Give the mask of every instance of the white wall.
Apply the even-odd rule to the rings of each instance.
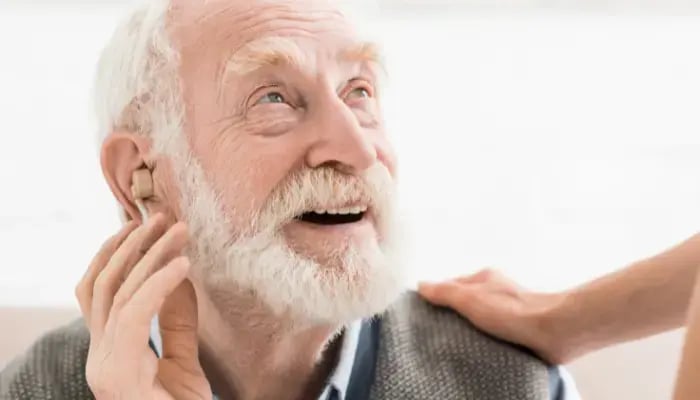
[[[697,116],[700,103],[700,17],[607,16],[570,13],[458,13],[419,18],[406,12],[375,25],[386,47],[390,78],[385,110],[400,157],[402,199],[406,218],[411,221],[418,244],[415,249],[416,263],[428,278],[467,273],[486,265],[498,266],[529,286],[551,290],[572,285],[665,247],[693,233],[700,221],[700,120]],[[0,202],[0,240],[4,262],[0,263],[0,305],[73,305],[72,288],[100,243],[119,226],[113,204],[98,167],[96,146],[89,111],[89,92],[95,59],[120,13],[119,7],[14,6],[5,6],[0,13],[0,46],[3,50],[0,99],[3,127],[0,137],[0,176],[4,187]]]
[[[409,9],[384,2],[385,18],[374,26],[384,40],[391,78],[385,110],[400,157],[403,212],[415,231],[414,263],[426,278],[435,279],[474,271],[486,265],[498,266],[524,284],[541,289],[558,289],[573,285],[659,250],[696,232],[700,223],[700,73],[700,17],[667,17],[629,7],[623,2],[595,2],[604,9],[633,12],[587,12],[563,5],[592,3],[556,2],[558,9],[504,8],[497,11],[454,4]],[[0,4],[0,183],[0,306],[74,306],[72,290],[99,244],[119,226],[114,206],[101,176],[89,111],[89,88],[97,53],[109,35],[122,6],[57,2],[31,3],[10,1]],[[659,356],[646,346],[649,380],[654,365],[666,365],[664,377],[651,393],[668,393],[678,348],[677,334],[664,348],[668,358],[655,364]],[[589,373],[615,367],[604,358],[592,365],[584,359],[579,375],[594,382],[606,376]],[[624,385],[611,385],[606,393],[624,393]],[[587,386],[596,399],[605,397]]]
[[[96,141],[89,117],[89,98],[93,71],[99,49],[104,45],[115,23],[114,13],[109,9],[94,9],[86,12],[74,7],[60,7],[0,6],[0,47],[2,51],[0,81],[0,112],[2,124],[0,135],[0,179],[2,186],[0,201],[0,249],[4,261],[0,265],[0,305],[73,305],[72,290],[98,245],[118,227],[118,220],[98,166]]]

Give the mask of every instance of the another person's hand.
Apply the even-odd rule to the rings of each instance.
[[[425,299],[436,305],[452,308],[481,329],[504,340],[530,348],[547,361],[558,364],[568,361],[568,356],[554,334],[550,321],[550,315],[563,300],[561,295],[537,293],[523,289],[498,272],[490,270],[485,270],[471,276],[458,278],[440,283],[424,283],[420,285],[419,292]]]
[[[193,287],[186,278],[189,268],[189,261],[180,255],[188,239],[186,227],[179,222],[168,229],[164,217],[159,214],[140,227],[133,222],[127,225],[115,236],[108,240],[93,260],[88,270],[75,290],[86,323],[90,331],[90,343],[86,371],[88,385],[97,399],[174,399],[183,400],[212,398],[210,386],[199,363],[197,333],[197,304]],[[158,314],[163,344],[163,353],[159,359],[149,346],[150,323]]]

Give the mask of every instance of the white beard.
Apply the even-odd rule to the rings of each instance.
[[[349,243],[347,247],[334,252],[332,265],[323,265],[297,253],[288,246],[279,225],[273,219],[288,218],[302,203],[310,201],[308,196],[292,196],[280,204],[283,216],[271,214],[275,207],[251,219],[251,224],[259,227],[244,235],[235,235],[219,201],[205,178],[204,172],[187,147],[182,136],[171,141],[169,151],[181,193],[181,210],[191,234],[190,257],[196,272],[209,288],[250,291],[275,314],[288,314],[296,324],[346,324],[354,320],[372,316],[384,311],[409,285],[400,257],[395,219],[392,213],[393,187],[389,173],[383,165],[378,164],[369,171],[377,183],[372,194],[374,206],[378,208],[383,239],[368,239],[361,243]],[[337,195],[337,191],[331,190],[325,196]],[[317,198],[324,190],[313,190]]]

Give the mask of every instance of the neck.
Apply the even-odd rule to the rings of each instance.
[[[338,361],[340,346],[340,327],[336,326],[308,324],[301,326],[292,322],[291,318],[276,316],[250,294],[234,290],[204,288],[196,284],[199,314],[200,360],[215,393],[222,399],[261,400],[286,398],[293,399],[310,399],[317,398]]]

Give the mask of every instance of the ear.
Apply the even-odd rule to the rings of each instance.
[[[133,178],[136,171],[150,166],[148,155],[150,151],[150,140],[130,132],[118,131],[109,135],[103,143],[101,153],[101,165],[104,176],[112,192],[117,200],[122,206],[127,218],[133,220],[140,220],[141,218],[132,193]]]

